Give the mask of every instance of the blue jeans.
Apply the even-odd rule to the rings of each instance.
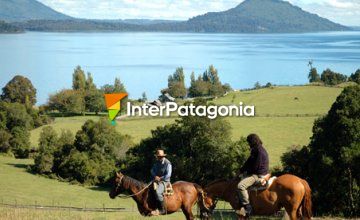
[[[155,190],[156,194],[157,200],[162,202],[163,200],[164,202],[164,196],[163,194],[165,190],[165,185],[166,185],[170,182],[166,182],[162,181],[160,182],[158,182],[157,185],[156,192]]]

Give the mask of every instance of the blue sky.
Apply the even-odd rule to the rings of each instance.
[[[243,1],[241,0],[37,0],[49,6],[56,10],[75,17],[83,18],[106,19],[128,19],[135,18],[158,19],[169,19],[182,20],[211,11],[222,11],[234,7]],[[314,13],[339,23],[347,25],[355,25],[360,26],[360,0],[288,0],[293,4],[298,6],[309,12]]]

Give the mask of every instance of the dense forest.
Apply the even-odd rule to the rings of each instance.
[[[0,21],[0,33],[18,33],[23,32],[23,29],[20,27],[15,26],[7,23],[3,21]]]

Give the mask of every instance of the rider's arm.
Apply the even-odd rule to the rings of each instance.
[[[166,174],[160,178],[162,179],[160,180],[165,180],[170,178],[172,173],[172,165],[170,163],[167,165]]]
[[[153,166],[151,170],[152,179],[153,178],[155,178],[156,174],[155,166]]]
[[[251,152],[251,154],[247,160],[241,168],[240,171],[242,173],[250,169],[251,167],[252,166],[253,166],[256,160],[257,154],[257,153],[256,149],[252,149]]]

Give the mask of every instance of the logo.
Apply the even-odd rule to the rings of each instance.
[[[121,110],[121,106],[120,101],[124,98],[128,96],[128,94],[126,93],[115,93],[111,94],[105,94],[105,98],[106,106],[107,107],[109,120],[110,120],[112,125],[114,125],[116,124],[115,119],[117,115],[120,111]]]

